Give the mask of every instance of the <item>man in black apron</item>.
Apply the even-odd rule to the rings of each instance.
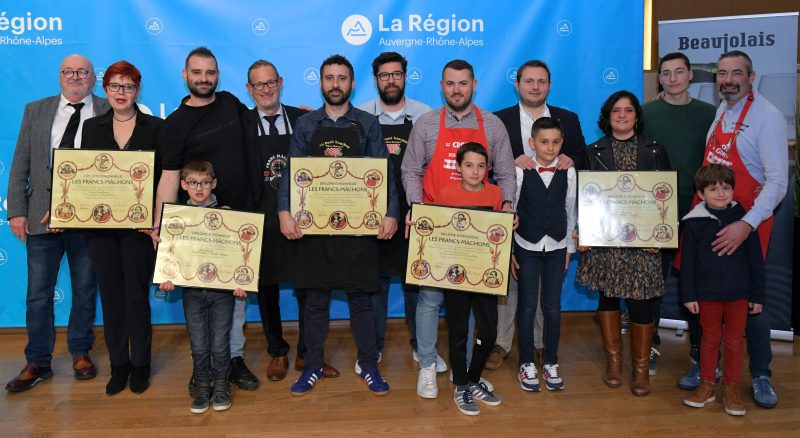
[[[375,337],[375,316],[370,305],[370,294],[380,290],[380,270],[378,241],[373,237],[327,236],[303,236],[289,210],[289,182],[283,178],[279,191],[278,208],[281,232],[288,240],[297,240],[295,262],[295,287],[306,291],[304,335],[306,347],[306,368],[291,388],[291,394],[298,396],[307,394],[323,375],[323,346],[329,323],[329,309],[332,290],[342,290],[348,293],[352,330],[358,349],[358,359],[362,369],[361,375],[374,395],[386,395],[390,388],[378,371]],[[380,126],[374,117],[352,106],[348,100],[354,85],[353,67],[347,59],[339,55],[334,55],[323,61],[320,71],[320,84],[325,103],[321,108],[299,118],[289,144],[289,156],[335,156],[388,158]],[[397,230],[398,200],[392,165],[389,160],[388,188],[388,209],[381,223],[378,239],[389,240]],[[288,166],[285,173],[290,174]]]
[[[289,363],[287,355],[289,346],[282,333],[279,284],[292,281],[294,245],[281,235],[277,217],[277,190],[288,160],[289,139],[292,133],[292,127],[306,110],[281,104],[280,97],[284,79],[279,75],[275,66],[270,61],[258,60],[249,67],[247,88],[257,106],[243,115],[243,128],[248,160],[251,189],[259,211],[266,213],[260,272],[258,300],[263,329],[267,340],[267,350],[272,358],[267,369],[267,378],[271,381],[282,380],[286,375]],[[303,371],[305,348],[303,334],[304,321],[303,312],[305,294],[297,291],[299,331],[295,368]],[[325,363],[324,372],[326,377],[337,377],[339,372]]]

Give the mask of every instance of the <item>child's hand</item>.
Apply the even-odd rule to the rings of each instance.
[[[749,314],[759,314],[761,313],[763,309],[763,305],[761,304],[749,302],[748,305],[749,310]]]
[[[170,281],[169,280],[164,282],[159,285],[159,289],[166,291],[173,291],[175,288],[174,284]]]
[[[240,288],[238,288],[233,291],[233,296],[239,298],[246,298],[248,293]]]
[[[697,301],[694,301],[690,302],[684,303],[684,306],[693,314],[698,314],[700,310],[699,308],[699,304]]]

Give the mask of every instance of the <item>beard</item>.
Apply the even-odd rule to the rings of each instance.
[[[382,90],[378,90],[381,101],[387,105],[395,105],[401,102],[404,96],[404,87],[395,87],[391,89],[387,88]]]
[[[345,91],[339,88],[333,88],[325,92],[323,90],[323,95],[324,99],[329,105],[333,105],[337,106],[343,104],[349,100],[352,90]],[[332,93],[336,91],[341,92],[341,95],[337,97],[332,96]]]
[[[468,108],[471,104],[471,100],[472,96],[471,95],[467,96],[464,94],[459,94],[465,98],[462,104],[458,105],[450,98],[452,97],[445,96],[445,100],[448,105],[452,109],[456,112],[460,112]]]
[[[217,82],[191,82],[187,81],[187,86],[193,96],[200,98],[208,98],[214,95],[217,86]],[[201,85],[211,86],[211,88],[206,92],[202,91],[197,87]]]

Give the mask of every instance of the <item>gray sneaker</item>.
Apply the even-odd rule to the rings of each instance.
[[[769,377],[767,376],[760,376],[752,379],[752,385],[755,404],[760,407],[770,409],[775,407],[778,401],[777,396],[774,390]]]
[[[454,400],[458,408],[464,415],[475,416],[480,414],[480,410],[479,408],[473,399],[472,392],[467,384],[461,386],[457,386],[454,393]]]
[[[230,388],[230,381],[226,379],[221,379],[215,381],[212,399],[212,406],[215,411],[222,411],[230,409],[232,402],[232,398]]]
[[[475,400],[479,401],[486,404],[490,406],[499,406],[501,403],[501,399],[488,389],[485,383],[482,382],[478,383],[469,383],[469,388]]]
[[[654,376],[657,372],[657,364],[658,358],[662,355],[654,344],[651,348],[649,358],[649,376]]]

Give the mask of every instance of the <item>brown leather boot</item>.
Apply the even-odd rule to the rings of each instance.
[[[631,389],[633,394],[639,396],[644,396],[650,393],[649,370],[649,356],[653,334],[654,324],[639,324],[631,323],[631,347],[633,371]]]
[[[621,326],[620,311],[597,311],[602,334],[603,344],[607,360],[607,368],[603,378],[606,385],[612,388],[616,388],[622,386],[621,377],[622,369],[621,338]]]

